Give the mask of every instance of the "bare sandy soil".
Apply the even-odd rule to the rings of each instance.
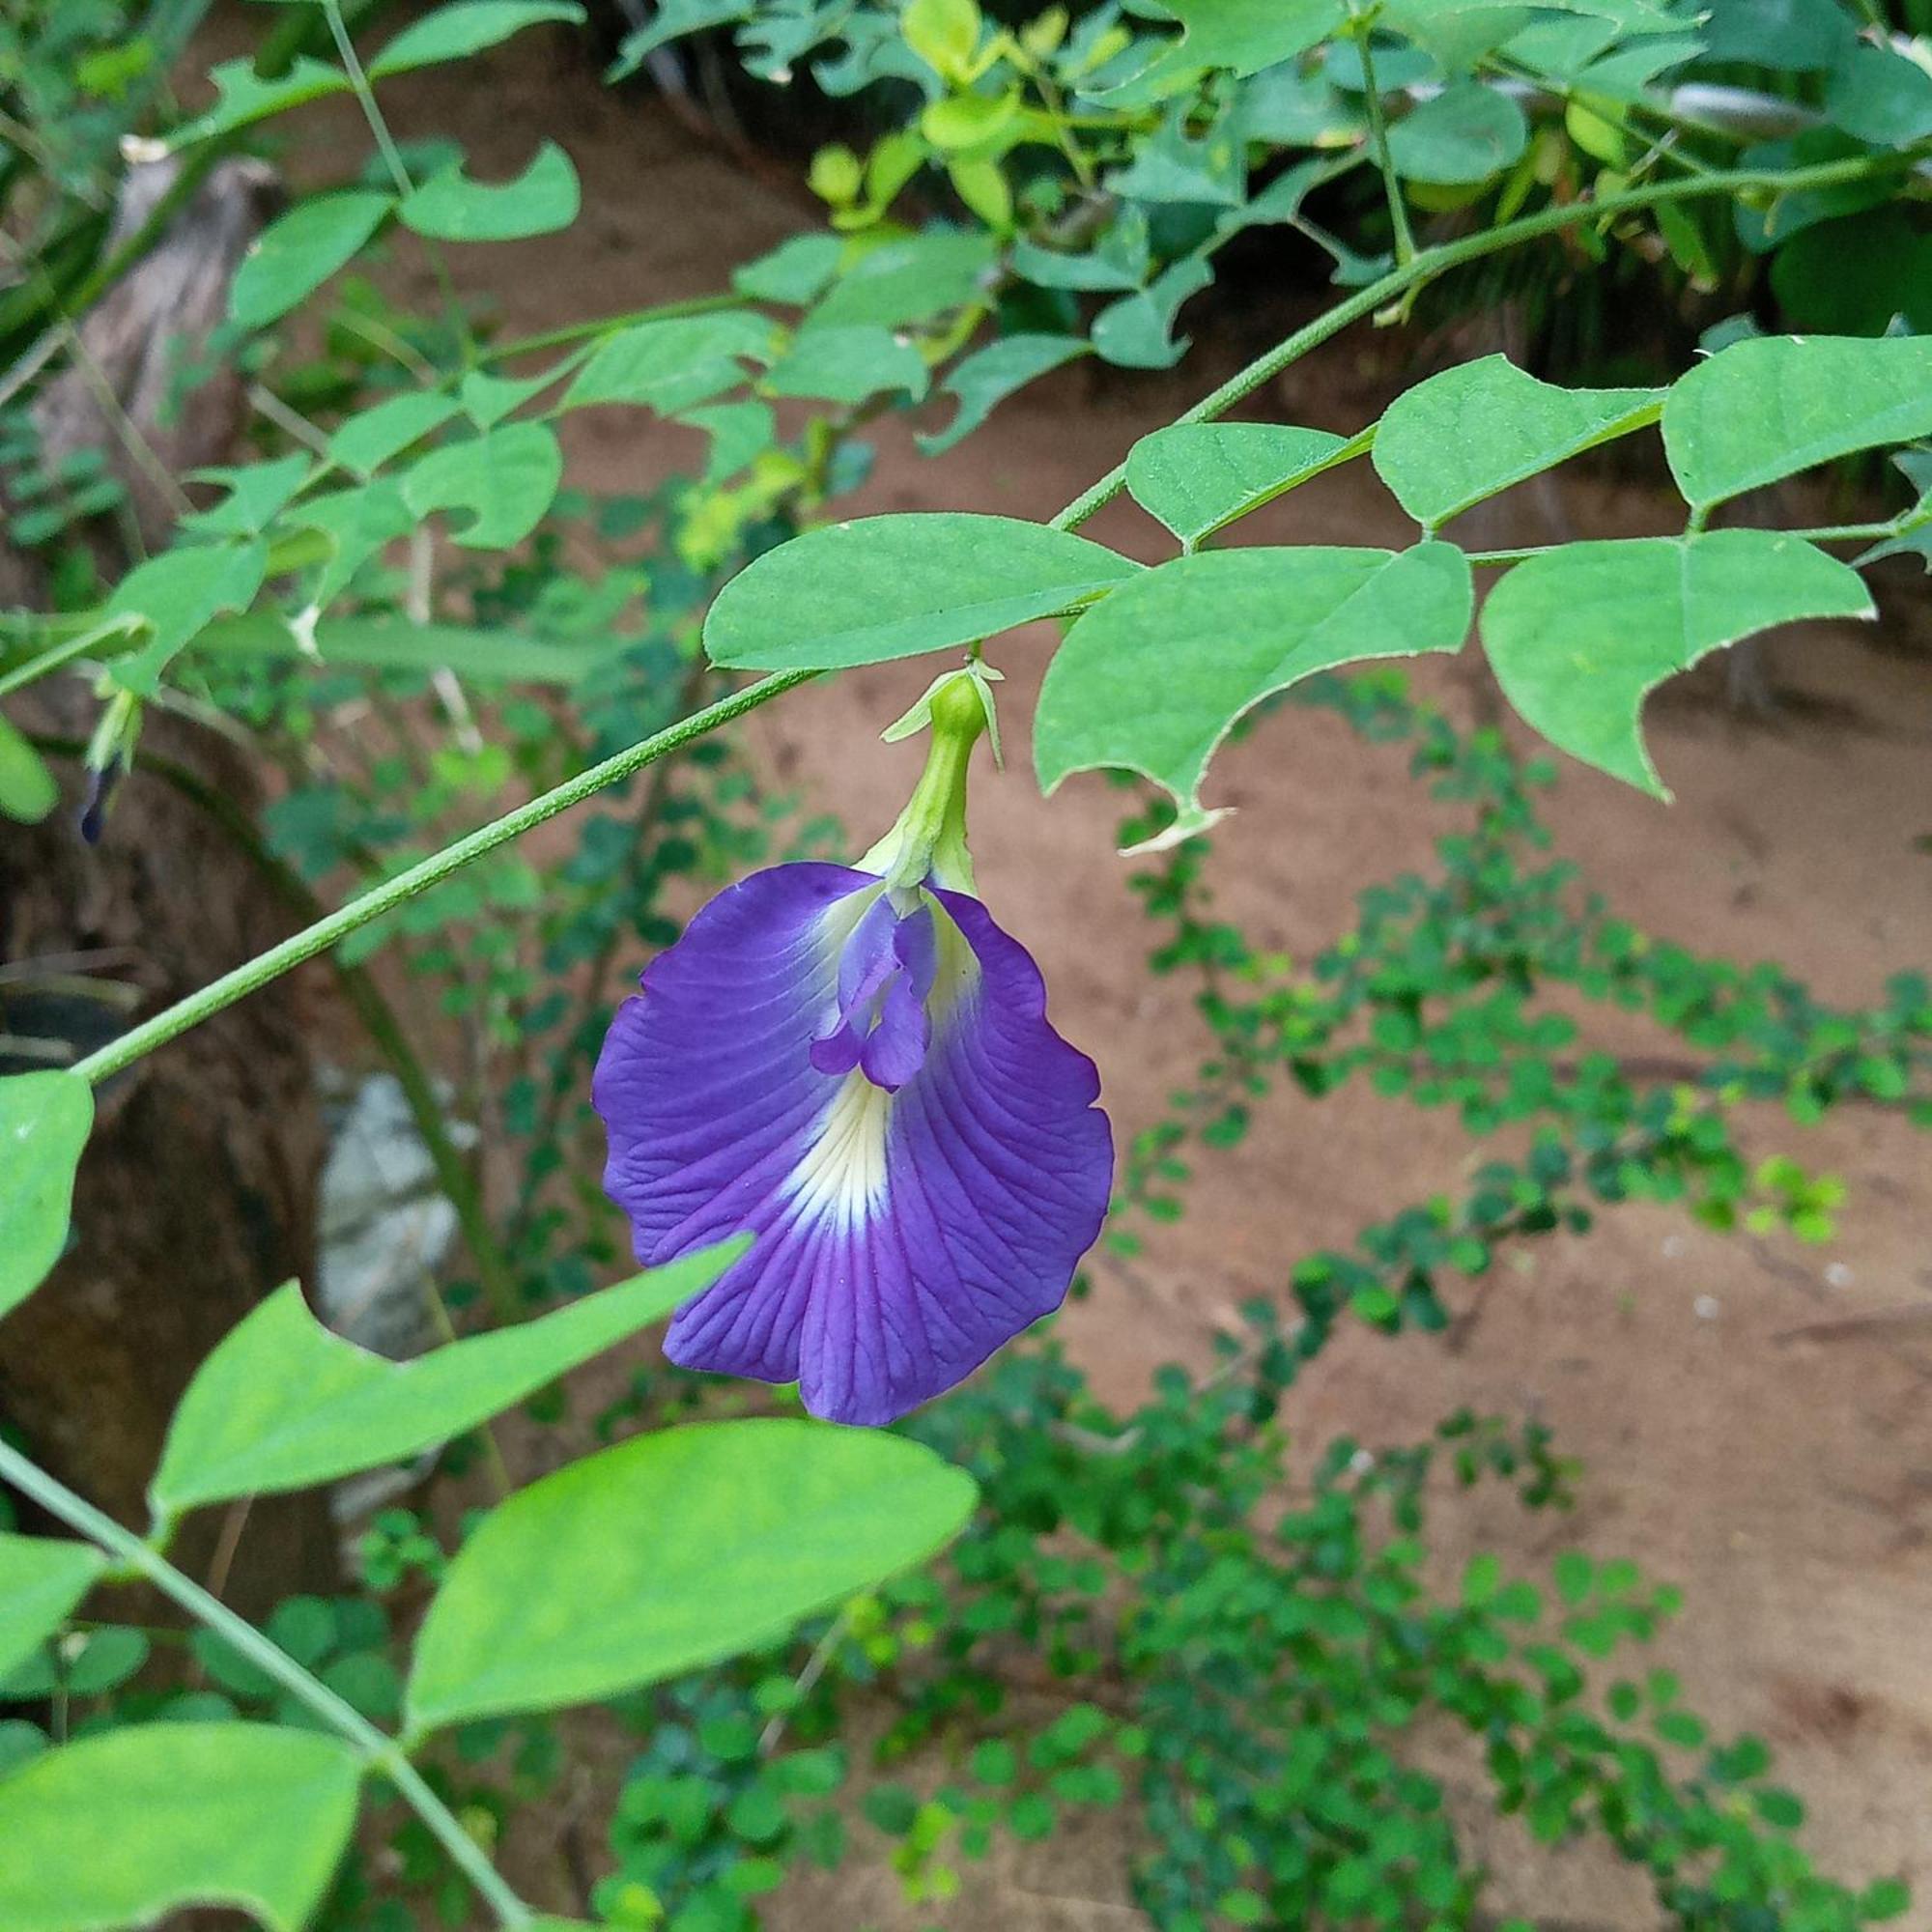
[[[1630,1556],[1686,1589],[1687,1610],[1657,1651],[1718,1727],[1761,1733],[1811,1810],[1805,1840],[1832,1871],[1859,1879],[1895,1870],[1932,1898],[1932,1168],[1922,1137],[1854,1111],[1810,1133],[1768,1118],[1755,1145],[1840,1174],[1850,1186],[1841,1237],[1828,1249],[1707,1234],[1668,1209],[1615,1209],[1586,1240],[1544,1242],[1494,1275],[1463,1345],[1349,1331],[1293,1394],[1301,1442],[1415,1440],[1455,1406],[1545,1418],[1586,1467],[1578,1511],[1563,1520],[1526,1517],[1505,1498],[1443,1504],[1448,1564],[1484,1546],[1533,1575],[1565,1544]],[[1658,935],[1734,959],[1779,958],[1837,1002],[1872,1001],[1889,972],[1932,962],[1932,857],[1913,842],[1932,829],[1932,623],[1921,585],[1901,577],[1880,626],[1807,627],[1769,647],[1781,700],[1769,721],[1727,710],[1710,684],[1653,705],[1652,746],[1678,801],[1668,809],[1572,766],[1551,808],[1562,844],[1622,914]],[[612,99],[582,72],[532,73],[526,63],[422,76],[396,96],[404,133],[463,138],[486,175],[507,174],[547,134],[564,142],[584,179],[586,217],[565,238],[456,257],[466,285],[492,292],[512,330],[701,293],[811,217],[777,177],[754,179],[643,102]],[[1105,1395],[1131,1403],[1160,1361],[1200,1358],[1220,1311],[1251,1293],[1279,1293],[1294,1258],[1457,1181],[1483,1154],[1451,1122],[1352,1090],[1321,1104],[1283,1094],[1243,1148],[1206,1164],[1185,1221],[1153,1235],[1138,1287],[1108,1274],[1065,1332]],[[1148,933],[1113,848],[1121,795],[1087,778],[1042,806],[1027,771],[1027,718],[1050,638],[1030,632],[1001,640],[1010,770],[980,781],[974,830],[984,895],[1043,964],[1060,1028],[1100,1061],[1108,1106],[1123,1134],[1152,1120],[1206,1047],[1182,987],[1143,971]],[[1208,796],[1241,808],[1220,837],[1213,877],[1223,909],[1264,943],[1306,955],[1350,922],[1357,889],[1427,859],[1441,815],[1404,776],[1400,753],[1366,749],[1327,717],[1288,711],[1220,760]],[[1077,368],[1037,388],[949,458],[928,464],[894,426],[855,511],[948,507],[1046,517],[1239,356],[1223,343],[1170,377],[1095,383]],[[901,802],[919,754],[874,741],[931,673],[918,664],[844,675],[756,716],[751,736],[773,772],[869,840]],[[1118,1843],[1103,1835],[978,1876],[946,1923],[1027,1928],[1130,1925]],[[1469,1804],[1471,1829],[1504,1873],[1499,1903],[1553,1925],[1640,1927],[1656,1922],[1643,1889],[1607,1860],[1543,1856]],[[1251,413],[1352,430],[1387,402],[1388,346],[1355,334],[1255,400]],[[1249,526],[1254,539],[1407,543],[1414,534],[1362,464],[1290,497]],[[570,423],[571,482],[622,490],[697,454],[682,434],[602,412]],[[1593,535],[1663,527],[1667,508],[1640,486],[1567,485],[1567,515]],[[886,1880],[775,1910],[774,1924],[846,1926],[895,1919]],[[1152,557],[1159,532],[1130,505],[1113,505],[1091,533]],[[1484,542],[1546,541],[1539,506],[1504,501]],[[1669,1050],[1621,1019],[1593,1026],[1592,1044]],[[1424,685],[1464,711],[1472,682],[1454,668]]]

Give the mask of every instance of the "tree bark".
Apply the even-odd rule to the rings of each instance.
[[[145,1521],[144,1494],[176,1401],[209,1350],[268,1293],[292,1276],[312,1278],[323,1138],[298,989],[285,979],[107,1084],[78,1179],[71,1247],[45,1285],[0,1326],[0,1415],[57,1476],[125,1521]],[[0,831],[0,1068],[71,1063],[142,1012],[169,1004],[286,935],[290,921],[252,867],[195,806],[136,767],[94,848],[75,833],[83,774],[65,760],[63,806],[42,826]],[[251,162],[216,167],[158,245],[82,323],[77,346],[36,408],[47,458],[89,444],[104,449],[127,484],[144,544],[164,544],[176,511],[168,477],[233,456],[245,408],[241,378],[222,370],[182,395],[181,382],[225,312],[227,285],[268,209],[263,171]],[[177,1558],[251,1614],[292,1592],[331,1587],[337,1559],[325,1497],[320,1493],[257,1505],[242,1535],[235,1513],[189,1521],[176,1546]],[[141,742],[251,807],[260,798],[247,756],[213,732],[151,708]],[[87,737],[95,703],[82,679],[62,676],[9,706],[20,727],[70,741]],[[166,165],[136,169],[117,225],[129,233],[166,185]],[[0,571],[33,598],[33,559],[14,553]],[[100,536],[109,568],[127,564]]]

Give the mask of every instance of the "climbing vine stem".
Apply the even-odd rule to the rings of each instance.
[[[157,1549],[71,1491],[20,1452],[0,1439],[0,1477],[92,1543],[128,1571],[136,1574],[281,1686],[356,1750],[371,1770],[389,1781],[485,1901],[498,1924],[515,1932],[533,1923],[534,1914],[495,1869],[484,1852],[409,1761],[399,1742],[379,1729],[272,1641],[167,1560]]]

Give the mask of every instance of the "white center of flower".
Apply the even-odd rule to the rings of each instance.
[[[851,1226],[860,1222],[884,1192],[886,1180],[886,1139],[894,1096],[855,1070],[841,1080],[810,1146],[788,1179],[786,1192],[802,1211]]]

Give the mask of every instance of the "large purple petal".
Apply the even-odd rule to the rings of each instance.
[[[867,874],[829,865],[792,865],[756,873],[718,895],[642,976],[642,995],[622,1005],[606,1038],[593,1081],[593,1099],[610,1135],[605,1188],[631,1220],[638,1260],[652,1266],[745,1229],[763,1234],[773,1225],[780,1190],[810,1146],[829,1082],[810,1065],[810,1042],[837,1008],[837,952],[827,944],[827,919],[854,893],[876,883]],[[750,1255],[720,1279],[709,1295],[720,1371],[777,1381],[795,1379],[805,1282]],[[726,1324],[716,1320],[731,1304],[743,1319]]]
[[[1112,1150],[1094,1066],[1047,1025],[1043,981],[1030,957],[971,896],[945,893],[933,943],[917,914],[894,938],[905,974],[888,989],[874,1044],[881,1073],[908,1074],[895,1090],[813,1065],[812,1045],[840,1016],[840,956],[859,911],[843,902],[878,881],[835,866],[789,866],[755,875],[719,896],[644,976],[644,995],[620,1010],[599,1065],[595,1100],[611,1132],[607,1187],[632,1218],[639,1259],[651,1265],[742,1228],[757,1235],[751,1253],[673,1319],[667,1351],[683,1365],[800,1384],[808,1408],[835,1420],[880,1424],[954,1384],[1012,1335],[1057,1306],[1105,1213]],[[930,1033],[920,1064],[910,1053],[912,1028]]]
[[[969,947],[978,971],[962,973],[949,1011],[936,1014],[927,1065],[895,1097],[886,1146],[887,1211],[864,1229],[865,1265],[839,1272],[807,1301],[801,1360],[802,1390],[814,1412],[852,1422],[884,1423],[959,1381],[1010,1337],[1061,1305],[1077,1263],[1100,1232],[1111,1185],[1112,1145],[1094,1064],[1057,1035],[1045,1018],[1045,985],[1031,956],[970,895],[935,894]]]

